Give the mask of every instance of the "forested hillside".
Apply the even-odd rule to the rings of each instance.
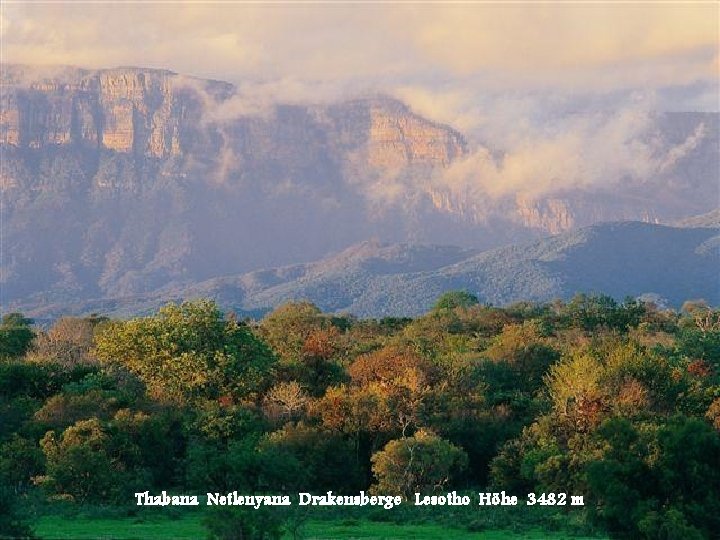
[[[110,504],[117,515],[154,517],[138,513],[135,492],[206,495],[231,492],[298,496],[298,492],[399,495],[406,499],[398,510],[340,508],[300,512],[297,507],[209,507],[198,510],[210,538],[272,538],[300,536],[310,519],[444,524],[448,532],[525,527],[576,534],[605,534],[618,538],[715,538],[720,522],[720,313],[700,301],[686,302],[679,312],[630,299],[620,304],[607,296],[579,295],[567,302],[519,302],[500,309],[483,304],[465,290],[443,294],[428,312],[416,318],[359,319],[352,316],[324,314],[312,303],[285,303],[258,321],[241,319],[206,300],[165,306],[150,316],[126,320],[63,317],[45,331],[20,314],[7,314],[0,325],[0,537],[27,537],[43,515],[73,515]],[[454,490],[461,494],[507,491],[526,505],[532,492],[584,496],[584,506],[547,504],[490,514],[475,504],[458,508],[413,506],[414,494],[445,494]]]
[[[440,294],[451,289],[467,289],[484,302],[503,305],[522,300],[546,302],[557,298],[567,300],[582,291],[605,292],[620,301],[627,296],[653,298],[656,302],[679,308],[687,298],[703,298],[714,306],[720,303],[720,231],[711,214],[691,219],[687,226],[672,227],[636,222],[602,224],[525,244],[520,244],[483,252],[446,246],[365,242],[318,261],[163,287],[144,295],[48,303],[44,294],[13,306],[43,320],[69,314],[105,313],[125,317],[152,312],[167,302],[196,298],[213,298],[225,309],[257,317],[286,302],[309,300],[325,311],[351,313],[360,317],[417,316],[429,309]]]

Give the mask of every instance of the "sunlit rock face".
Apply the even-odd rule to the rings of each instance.
[[[370,121],[368,140],[368,165],[382,169],[404,167],[414,163],[419,163],[446,167],[457,158],[462,157],[465,151],[465,142],[459,134],[443,126],[435,125],[422,118],[412,114],[406,107],[394,102],[378,102],[369,105]]]
[[[46,74],[32,68],[14,66],[5,70],[3,84],[3,112],[0,118],[0,142],[23,148],[42,148],[49,145],[75,144],[121,152],[133,152],[150,157],[162,158],[180,154],[180,130],[199,118],[200,111],[196,103],[186,99],[181,77],[169,72],[134,69],[117,69],[95,72],[67,68],[59,73]]]
[[[271,104],[258,108],[231,84],[189,77],[162,70],[119,68],[104,70],[3,66],[0,97],[0,134],[4,256],[0,276],[5,300],[36,295],[65,299],[136,294],[170,284],[311,260],[372,237],[382,241],[444,244],[483,249],[560,232],[601,221],[628,219],[661,222],[707,211],[717,204],[717,114],[659,115],[652,131],[659,149],[676,146],[688,150],[672,155],[656,183],[613,182],[622,189],[564,189],[533,195],[514,193],[492,196],[474,188],[472,170],[468,192],[458,192],[444,175],[479,149],[455,129],[420,116],[395,98],[375,97],[318,104]],[[685,143],[695,134],[698,143],[691,148]]]
[[[362,151],[365,165],[382,169],[400,168],[413,164],[446,166],[465,152],[465,142],[458,132],[413,114],[405,105],[389,98],[358,100],[327,107],[281,106],[261,117],[219,118],[208,110],[232,96],[233,87],[225,83],[188,78],[166,71],[123,68],[99,71],[67,70],[44,79],[41,71],[23,67],[13,67],[4,74],[2,110],[0,118],[0,142],[20,148],[38,149],[53,145],[79,144],[125,153],[132,153],[139,157],[165,158],[182,155],[195,149],[198,141],[191,135],[201,127],[224,125],[234,151],[240,154],[280,152],[275,158],[296,160],[301,147],[321,144],[328,157],[342,158],[342,151]],[[313,155],[317,148],[308,148],[307,154]]]

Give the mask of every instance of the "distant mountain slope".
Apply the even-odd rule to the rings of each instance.
[[[717,228],[720,227],[720,207],[710,212],[676,221],[671,225],[678,227],[713,227]]]
[[[34,315],[55,316],[64,312],[107,312],[122,315],[149,312],[166,301],[211,296],[225,307],[256,316],[282,303],[293,300],[310,300],[326,311],[346,311],[361,316],[417,315],[426,311],[443,292],[454,289],[467,289],[483,301],[499,305],[521,300],[547,301],[556,298],[569,298],[577,292],[607,293],[617,298],[655,293],[677,307],[686,299],[703,298],[714,305],[720,303],[720,231],[716,228],[679,228],[635,222],[598,225],[523,245],[501,248],[481,253],[451,247],[403,245],[382,245],[376,242],[366,242],[315,263],[296,265],[213,279],[195,284],[163,288],[148,295],[65,305],[27,306]]]

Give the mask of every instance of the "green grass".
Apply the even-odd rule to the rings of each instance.
[[[170,539],[185,540],[207,538],[207,532],[201,522],[203,516],[197,515],[191,515],[178,519],[161,518],[149,520],[144,520],[136,518],[105,518],[67,517],[54,515],[41,517],[35,524],[34,529],[39,538],[46,540],[125,540]]]
[[[346,525],[336,522],[309,522],[304,530],[304,537],[308,540],[315,539],[320,540],[341,539],[345,540],[356,539],[411,539],[415,540],[436,539],[458,540],[462,539],[477,540],[555,540],[575,538],[556,533],[539,531],[531,531],[520,533],[498,530],[472,533],[461,529],[454,529],[437,525],[400,525],[384,523],[362,522],[352,525]]]
[[[191,514],[178,519],[160,518],[145,520],[131,517],[110,519],[81,517],[42,516],[35,525],[36,534],[43,540],[164,540],[206,539],[208,534],[202,524],[203,514]],[[577,538],[560,533],[533,530],[520,533],[498,530],[473,533],[437,525],[401,525],[361,521],[309,521],[303,529],[303,537],[308,540],[319,539],[414,539],[421,540],[428,539],[513,540],[539,540],[548,539],[555,540]]]

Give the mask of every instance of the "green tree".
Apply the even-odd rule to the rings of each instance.
[[[226,320],[213,302],[202,300],[178,305],[170,304],[160,309],[157,315],[108,324],[97,336],[96,355],[104,363],[118,362],[139,375],[154,396],[175,400],[216,399],[223,397],[233,400],[253,400],[269,384],[268,374],[274,360],[270,350],[244,325]]]
[[[465,290],[456,290],[444,293],[438,298],[433,308],[435,310],[451,310],[457,308],[468,308],[479,303],[479,299],[471,293]]]
[[[0,325],[0,358],[17,358],[25,355],[29,348],[34,337],[34,333],[31,326],[33,321],[25,317],[19,313],[10,313],[3,316]]]
[[[284,507],[263,506],[257,509],[241,506],[235,507],[215,507],[209,512],[204,521],[209,533],[210,540],[279,540],[283,534],[283,526],[285,522],[287,512]]]
[[[484,352],[484,356],[496,362],[506,362],[518,376],[517,387],[531,391],[536,390],[542,383],[543,378],[550,366],[560,359],[560,354],[552,348],[550,340],[544,336],[540,326],[533,321],[522,324],[506,325],[500,334],[494,338],[491,344]]]
[[[269,486],[275,489],[282,487],[301,489],[310,484],[315,491],[322,492],[328,490],[347,492],[360,489],[362,475],[355,463],[354,449],[352,443],[344,439],[339,433],[298,423],[300,424],[289,424],[279,430],[267,435],[259,445],[259,450],[268,463],[287,462],[296,462],[302,465],[290,475],[284,474],[279,477],[276,471],[266,470],[266,478],[275,477],[274,483]]]
[[[114,494],[118,471],[114,465],[113,456],[108,453],[109,438],[108,434],[97,418],[79,421],[65,430],[59,439],[52,430],[48,432],[40,443],[47,461],[47,474],[43,484],[53,493],[67,495],[79,503],[83,503],[89,499],[110,500]]]
[[[698,419],[678,416],[654,429],[633,426],[628,419],[611,419],[603,423],[596,435],[604,451],[603,458],[592,462],[587,467],[589,499],[593,501],[590,511],[590,517],[620,537],[656,539],[712,538],[720,528],[720,499],[716,496],[720,489],[720,436],[704,422]]]
[[[10,489],[0,484],[0,540],[28,540],[36,538],[30,526],[27,521],[27,517],[22,514],[22,510],[16,493]]]
[[[280,306],[264,317],[260,324],[259,333],[277,354],[283,362],[294,362],[299,359],[307,339],[315,331],[325,329],[330,325],[329,319],[323,315],[320,309],[310,302],[291,302]]]
[[[400,494],[410,498],[416,492],[426,492],[443,489],[453,477],[467,466],[467,456],[462,449],[439,437],[429,430],[419,429],[414,436],[390,441],[383,449],[372,456],[372,470],[377,479],[377,483],[373,488],[375,492],[386,494]]]
[[[564,308],[565,313],[575,325],[587,331],[591,331],[601,327],[609,328],[625,332],[631,327],[636,327],[641,321],[646,311],[646,307],[643,303],[631,298],[626,298],[622,304],[618,304],[612,297],[605,295],[596,295],[576,294]]]
[[[0,445],[0,485],[12,490],[16,496],[26,491],[30,487],[32,478],[42,472],[44,467],[44,457],[37,443],[22,437],[15,433],[10,440]]]

